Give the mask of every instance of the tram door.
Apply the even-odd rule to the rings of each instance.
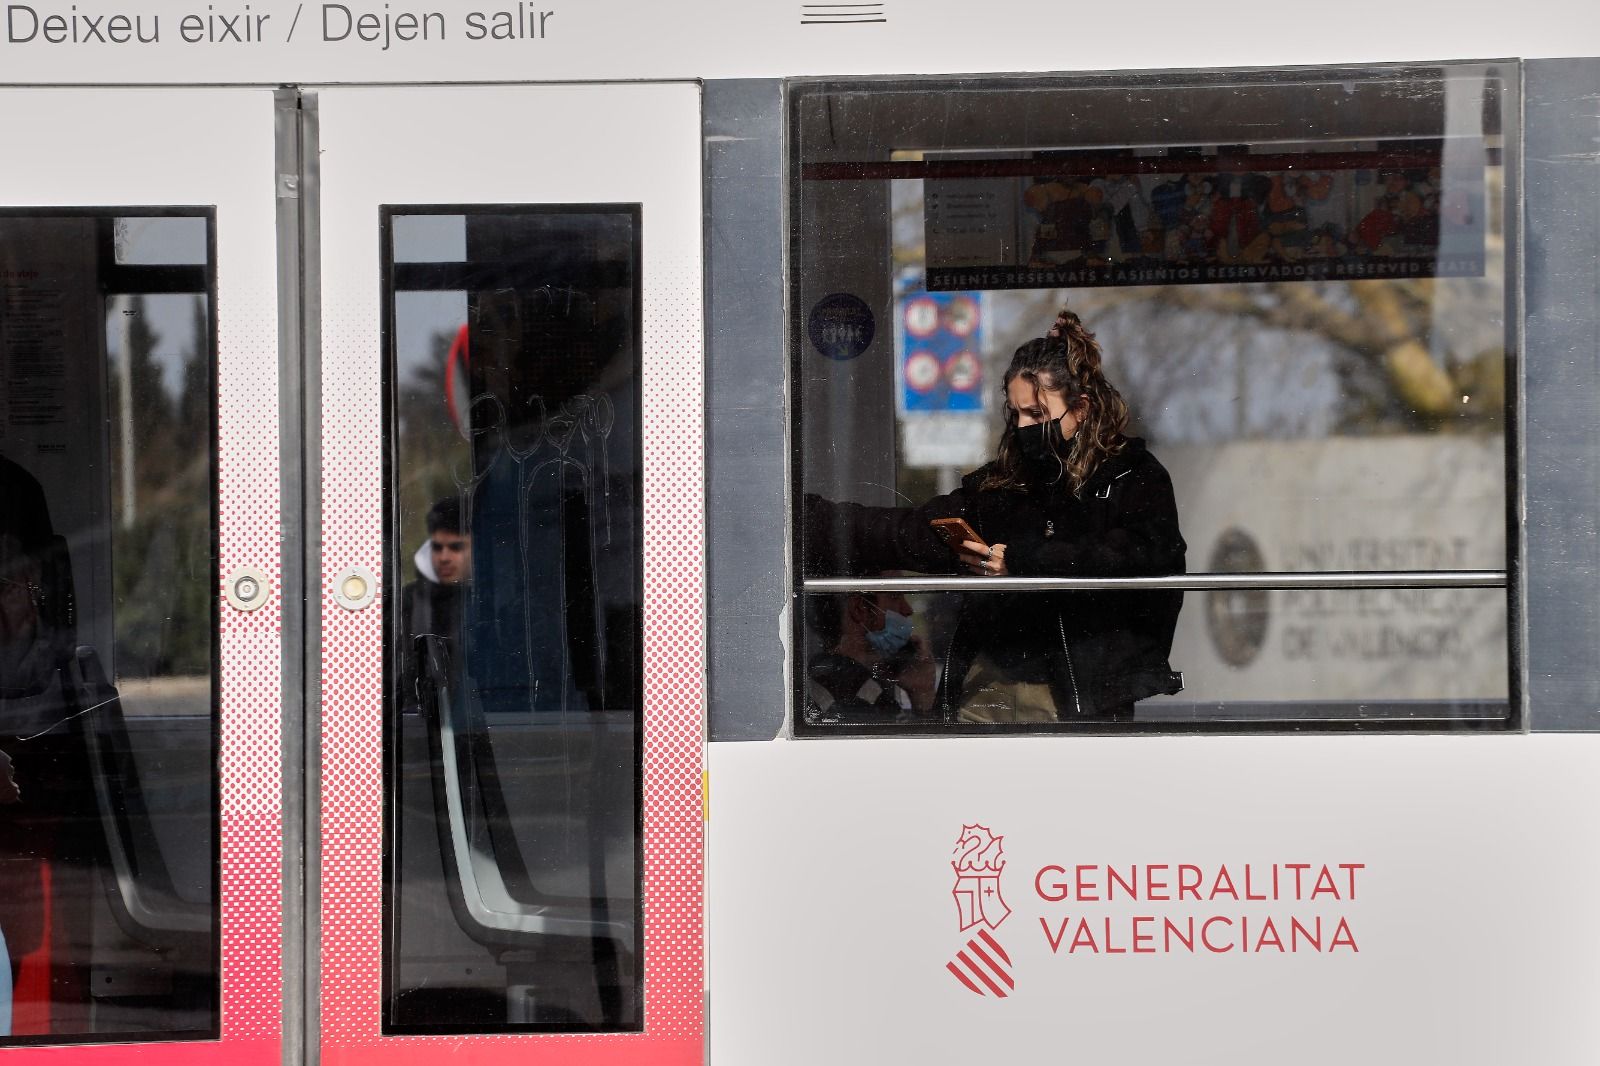
[[[320,1039],[323,1063],[435,1062],[446,1051],[479,1062],[699,1062],[701,1058],[702,347],[699,91],[693,84],[307,90],[305,107],[316,128],[320,208],[322,572]]]
[[[281,1053],[282,806],[277,253],[273,92],[264,90],[5,90],[0,96],[0,568],[0,937],[0,1056],[7,1062],[277,1063]]]

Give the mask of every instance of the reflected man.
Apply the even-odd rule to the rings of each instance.
[[[459,661],[463,611],[472,569],[471,534],[466,530],[459,498],[449,497],[436,502],[426,516],[427,539],[413,556],[419,576],[403,588],[401,606],[402,712],[416,713],[418,669],[414,645],[417,637],[428,633],[446,638],[453,661]]]

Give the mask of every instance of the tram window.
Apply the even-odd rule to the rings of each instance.
[[[394,1033],[638,1030],[642,1025],[640,894],[641,742],[640,355],[639,212],[634,206],[385,207],[390,492],[387,687],[387,870],[384,1025]]]
[[[1515,323],[1514,234],[1507,222],[1515,164],[1515,70],[1463,63],[1441,67],[1191,75],[795,83],[789,96],[791,337],[796,581],[795,729],[798,733],[1229,728],[1504,728],[1516,726],[1511,610]],[[967,521],[948,543],[931,520]]]
[[[175,216],[153,217],[130,216],[117,218],[114,227],[115,261],[120,264],[141,265],[203,265],[208,261],[209,229],[205,218]]]
[[[215,475],[212,225],[209,209],[115,209],[115,213],[76,209],[0,212],[0,674],[0,931],[10,963],[0,976],[0,1044],[213,1039],[218,1033],[219,961],[217,877]]]

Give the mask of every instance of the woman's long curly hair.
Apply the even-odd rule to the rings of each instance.
[[[1127,404],[1102,373],[1102,352],[1093,335],[1074,312],[1063,308],[1048,335],[1028,342],[1017,349],[1001,384],[1006,423],[999,446],[995,467],[983,484],[983,488],[1012,488],[1031,487],[1016,440],[1018,415],[1008,402],[1010,384],[1018,377],[1030,382],[1036,393],[1059,392],[1071,410],[1081,414],[1077,431],[1066,443],[1065,453],[1055,452],[1059,467],[1055,482],[1064,478],[1070,490],[1077,494],[1103,460],[1123,450],[1129,417]]]

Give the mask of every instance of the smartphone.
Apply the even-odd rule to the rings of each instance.
[[[962,547],[963,542],[970,541],[981,545],[983,549],[988,549],[988,544],[970,525],[965,519],[957,517],[930,520],[930,524],[935,532],[951,550],[959,554],[970,554],[970,550]]]

